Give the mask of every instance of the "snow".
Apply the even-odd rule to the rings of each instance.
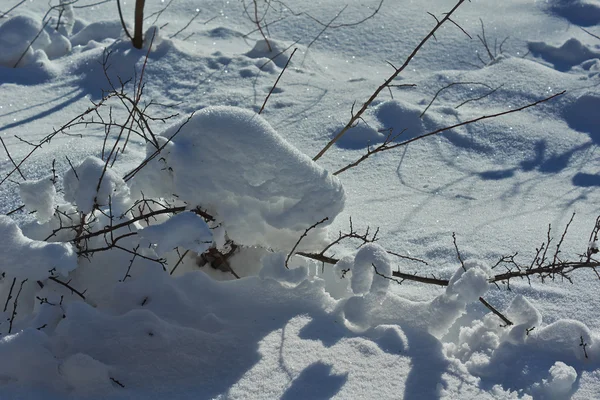
[[[106,20],[102,21],[95,21],[86,25],[69,39],[73,46],[85,46],[91,41],[102,42],[106,39],[112,39],[119,38],[123,32],[123,28],[119,20]]]
[[[2,238],[0,242],[1,258],[1,269],[8,276],[23,279],[41,280],[57,274],[66,276],[77,267],[77,258],[73,246],[69,243],[51,243],[29,239],[24,235],[19,227],[10,217],[0,216],[0,234]]]
[[[76,205],[79,210],[86,214],[91,212],[95,207],[108,205],[110,200],[113,198],[117,199],[128,194],[128,189],[123,180],[103,161],[96,157],[87,157],[82,163],[67,171],[63,179],[64,193],[65,200],[69,201]]]
[[[341,130],[378,86],[399,66],[434,24],[428,10],[440,18],[456,3],[445,0],[396,3],[377,0],[280,3],[256,1],[265,38],[257,30],[252,4],[206,0],[198,12],[193,0],[146,3],[143,49],[132,49],[113,2],[50,2],[27,1],[0,19],[0,134],[6,147],[0,150],[0,210],[0,248],[0,397],[13,399],[198,399],[410,398],[463,399],[600,399],[598,277],[587,268],[568,273],[572,283],[558,276],[489,283],[492,277],[515,267],[506,257],[527,268],[546,239],[551,260],[558,241],[563,240],[558,259],[578,261],[582,251],[598,250],[597,238],[590,234],[598,215],[600,176],[598,172],[600,43],[597,39],[600,5],[597,0],[465,2],[452,17],[474,40],[450,23],[441,27],[388,89],[383,90],[348,133],[316,162],[311,159]],[[557,99],[516,113],[464,126],[375,155],[339,175],[333,173],[393,138],[392,146],[440,128],[525,105],[565,90]],[[114,96],[93,112],[92,108],[112,88],[107,78],[148,111],[148,124],[128,118],[132,103]],[[396,271],[445,282],[434,286],[393,275]],[[133,133],[123,149],[122,125],[146,132],[146,139]],[[128,31],[132,33],[133,4],[121,2]],[[51,135],[73,117],[79,123],[62,133]],[[354,233],[320,255],[320,251],[350,230]],[[484,306],[481,297],[510,321],[511,325]],[[563,239],[562,233],[573,212],[577,214]],[[117,141],[116,152],[107,163],[108,152]],[[486,37],[489,53],[476,37]],[[147,157],[149,164],[130,176]],[[360,237],[366,228],[377,237]],[[101,121],[117,124],[108,131]]]
[[[230,238],[247,246],[261,245],[279,249],[290,249],[304,230],[324,218],[330,218],[321,226],[326,226],[343,210],[345,195],[339,180],[283,140],[263,118],[251,111],[230,107],[207,107],[194,114],[191,119],[176,123],[160,135],[170,140],[165,155],[143,170],[140,176],[136,177],[138,186],[152,186],[155,194],[161,197],[168,197],[174,193],[191,207],[202,206],[222,220]],[[155,177],[164,171],[161,181],[162,187],[156,187]],[[323,231],[320,226],[317,233]]]
[[[39,180],[23,181],[19,186],[19,194],[26,208],[31,211],[35,211],[38,222],[45,223],[49,221],[54,214],[56,191],[52,177],[46,177]]]
[[[390,281],[382,277],[381,275],[388,277],[391,276],[392,267],[388,256],[385,250],[381,246],[371,243],[362,247],[355,256],[354,265],[349,269],[352,273],[351,282],[352,291],[356,294],[363,294],[367,292],[385,294],[389,286]]]
[[[17,66],[22,67],[27,65],[45,55],[50,59],[61,57],[71,51],[71,44],[69,40],[57,31],[51,30],[46,30],[39,21],[31,17],[18,15],[20,16],[11,17],[0,26],[0,65],[6,67],[11,68]]]
[[[213,241],[212,234],[206,222],[199,216],[192,212],[184,212],[174,216],[166,221],[156,225],[149,226],[138,231],[138,234],[152,243],[157,245],[156,252],[161,256],[177,247],[181,247],[187,250],[191,250],[201,254],[209,248]]]
[[[549,378],[543,380],[540,386],[542,393],[541,397],[549,399],[563,398],[569,395],[572,389],[572,386],[575,382],[577,378],[577,373],[575,369],[559,361],[558,361],[549,369]]]

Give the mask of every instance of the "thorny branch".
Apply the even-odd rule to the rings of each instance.
[[[330,219],[326,217],[311,226],[306,229],[295,244],[290,252],[289,252],[285,261],[285,266],[288,270],[289,268],[288,264],[290,259],[294,253],[296,249],[302,240],[302,239],[306,237],[311,230],[316,228],[319,225]]]
[[[547,250],[552,240],[550,228],[547,234],[547,239],[536,251],[534,258],[528,265],[519,264],[515,259],[518,253],[508,256],[504,256],[491,268],[494,269],[502,265],[506,267],[506,272],[493,275],[487,281],[492,284],[505,283],[510,290],[510,281],[517,278],[526,279],[530,283],[530,278],[537,276],[543,284],[547,279],[554,280],[557,276],[572,283],[571,274],[578,269],[590,269],[595,272],[600,280],[600,275],[597,270],[600,266],[600,261],[593,257],[598,251],[598,236],[600,229],[600,215],[596,220],[586,252],[582,254],[579,261],[572,261],[564,260],[559,257],[564,240],[574,216],[573,215],[567,224],[555,249],[554,255],[548,259]],[[441,286],[448,286],[450,280],[407,273],[399,271],[393,271],[392,276],[398,278],[397,282],[402,284],[405,280]],[[356,236],[343,234],[340,231],[340,238],[330,244],[320,253],[297,252],[295,254],[321,262],[334,265],[340,260],[324,254],[333,244],[337,244],[344,238]],[[368,235],[358,237],[368,242]],[[455,241],[455,251],[459,251]],[[459,255],[462,268],[465,268]]]
[[[374,154],[381,152],[390,150],[407,145],[418,140],[460,127],[484,120],[491,119],[521,111],[551,100],[566,93],[566,91],[562,91],[553,95],[521,107],[493,114],[482,116],[449,126],[438,129],[418,136],[398,143],[392,144],[398,135],[393,136],[389,135],[383,143],[373,149],[368,149],[367,153],[354,162],[349,164],[333,173],[333,175],[338,175],[360,164]]]

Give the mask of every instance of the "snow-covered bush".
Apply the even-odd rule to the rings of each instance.
[[[262,382],[280,373],[287,386],[292,379],[308,387],[327,378],[318,388],[326,390],[347,379],[349,370],[360,384],[372,378],[391,382],[401,359],[418,368],[417,393],[444,394],[443,384],[430,385],[422,376],[452,374],[497,396],[532,395],[541,398],[569,398],[589,360],[599,356],[597,335],[584,323],[568,319],[544,320],[535,302],[518,295],[498,309],[486,301],[491,285],[526,278],[567,278],[577,269],[597,268],[599,218],[590,238],[587,252],[577,263],[562,258],[560,241],[549,253],[551,234],[529,265],[505,256],[496,266],[507,267],[500,273],[472,256],[463,261],[458,247],[439,250],[459,256],[433,276],[429,272],[407,273],[396,269],[395,257],[423,264],[422,260],[393,252],[376,242],[378,231],[359,234],[350,222],[350,231],[334,237],[329,230],[350,202],[339,175],[377,154],[453,128],[524,109],[559,96],[555,94],[527,105],[429,130],[432,121],[420,119],[418,106],[402,99],[375,101],[379,93],[389,88],[423,44],[448,20],[462,1],[436,25],[410,56],[362,106],[352,110],[350,120],[313,159],[286,141],[285,123],[271,125],[268,119],[246,108],[230,106],[201,106],[188,117],[149,115],[152,104],[143,103],[144,76],[156,58],[184,59],[186,55],[155,26],[147,32],[144,51],[137,51],[120,38],[125,24],[108,20],[88,24],[75,18],[72,5],[62,0],[64,22],[54,30],[28,17],[12,17],[0,26],[0,65],[10,68],[61,57],[71,51],[95,53],[101,61],[83,56],[66,69],[93,88],[103,81],[107,89],[91,107],[39,142],[43,144],[73,128],[103,128],[102,151],[79,158],[57,175],[53,163],[52,174],[20,182],[18,192],[24,209],[34,214],[36,221],[18,221],[0,215],[0,299],[5,299],[0,326],[0,385],[17,394],[21,385],[74,398],[108,398],[130,395],[146,398],[169,385],[181,385],[196,397],[277,398],[283,391]],[[283,43],[264,37],[240,57],[240,76],[252,76],[257,65],[271,63],[265,71],[282,75],[292,59]],[[335,144],[367,153],[333,173],[317,161]],[[395,286],[407,281],[444,287],[415,300]],[[398,126],[385,132],[360,125],[369,108],[381,126],[405,124],[413,131],[404,137]],[[338,352],[347,369],[338,372],[322,362]],[[126,83],[120,73],[131,66],[142,67],[133,84]],[[234,58],[215,51],[208,61],[230,64]],[[18,165],[6,150],[16,173],[26,160]],[[369,397],[354,389],[351,397]],[[356,250],[343,245],[358,240]],[[378,374],[361,375],[368,368]],[[320,392],[311,397],[331,397]],[[213,386],[216,380],[227,387]]]

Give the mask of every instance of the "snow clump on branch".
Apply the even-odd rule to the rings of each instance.
[[[287,142],[260,116],[251,111],[233,107],[218,106],[205,108],[186,121],[177,123],[166,130],[159,141],[164,147],[159,155],[135,176],[132,192],[139,191],[148,196],[150,188],[153,196],[172,198],[173,194],[191,207],[200,206],[221,221],[230,239],[247,246],[255,245],[287,250],[292,247],[302,232],[318,221],[328,216],[328,221],[310,232],[313,238],[324,237],[325,227],[343,210],[345,198],[343,187],[338,179]],[[148,156],[157,150],[152,146],[148,146]]]

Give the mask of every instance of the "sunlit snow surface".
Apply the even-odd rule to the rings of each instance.
[[[575,215],[559,257],[576,260],[589,244],[589,234],[600,210],[598,145],[600,141],[600,41],[580,28],[599,36],[600,4],[595,0],[532,2],[465,2],[452,18],[475,39],[471,40],[453,24],[442,27],[394,83],[402,86],[384,90],[354,127],[316,164],[310,160],[346,123],[351,115],[393,71],[387,61],[398,67],[435,22],[427,10],[441,18],[455,3],[444,0],[400,2],[385,0],[375,16],[354,26],[377,9],[379,1],[294,2],[292,11],[272,2],[267,18],[271,51],[248,16],[253,16],[253,3],[203,1],[197,18],[179,34],[200,6],[195,0],[176,0],[154,21],[165,3],[146,5],[146,27],[161,26],[150,49],[134,50],[125,39],[114,3],[66,8],[57,31],[56,11],[31,47],[27,45],[41,30],[48,2],[27,2],[0,20],[0,134],[14,162],[22,160],[38,142],[100,100],[109,83],[139,79],[146,55],[144,98],[158,118],[178,113],[178,117],[152,123],[165,152],[126,184],[122,178],[153,151],[134,136],[113,167],[104,171],[104,130],[95,125],[79,126],[43,145],[0,188],[2,214],[26,206],[0,221],[0,312],[0,399],[161,399],[478,398],[600,399],[598,280],[592,270],[572,273],[572,281],[511,281],[511,291],[485,283],[499,257],[519,252],[517,259],[527,265],[547,235],[549,223],[554,247],[574,211]],[[148,259],[117,251],[104,251],[76,261],[71,231],[61,229],[56,215],[68,215],[75,226],[80,223],[78,212],[113,203],[117,215],[141,198],[160,198],[210,211],[220,223],[208,224],[189,212],[117,230],[115,235],[138,233],[118,243],[148,258],[165,257],[175,277]],[[331,173],[354,161],[393,134],[400,142],[448,125],[525,105],[563,90],[567,93],[554,100],[523,112],[463,127],[376,155],[335,178]],[[336,268],[293,256],[286,269],[287,255],[304,230],[328,216],[299,247],[313,252],[349,228],[349,216],[356,231],[379,228],[377,244],[347,243],[331,250],[340,261]],[[195,255],[213,242],[222,248],[229,238],[245,245],[231,259],[231,266],[243,279],[199,265]],[[447,289],[406,281],[401,285],[384,278],[399,266],[402,271],[451,280]],[[508,327],[477,300],[481,295],[515,324]],[[13,170],[13,162],[1,148],[0,180]],[[95,212],[94,229],[122,222]],[[290,62],[260,116],[256,115],[286,62]],[[478,40],[482,19],[492,58]],[[426,260],[428,265],[393,256],[385,250]],[[126,19],[133,21],[133,4],[122,2]],[[117,104],[111,113],[124,122],[124,106]],[[84,292],[85,300],[48,276]],[[100,249],[107,242],[98,236],[87,244]],[[451,232],[455,234],[465,269],[457,258]],[[97,191],[98,175],[106,175]],[[1,12],[15,4],[0,4]],[[178,131],[193,111],[195,116]],[[96,2],[80,0],[75,6]]]

